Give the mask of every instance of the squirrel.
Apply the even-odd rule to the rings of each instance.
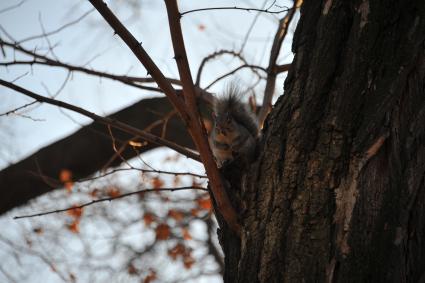
[[[217,98],[214,103],[213,116],[214,123],[210,137],[210,144],[217,163],[218,167],[222,167],[225,163],[240,157],[245,161],[248,162],[254,159],[256,147],[259,136],[259,129],[255,116],[241,100],[241,93],[235,84],[229,86],[224,94],[221,98]]]

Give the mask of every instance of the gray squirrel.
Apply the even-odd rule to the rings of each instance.
[[[214,104],[213,115],[214,123],[210,137],[210,144],[217,163],[218,167],[222,167],[227,162],[229,162],[237,158],[242,158],[246,163],[254,160],[256,147],[259,136],[259,129],[255,116],[241,100],[241,94],[236,84],[229,85],[226,91],[222,97],[216,99]]]

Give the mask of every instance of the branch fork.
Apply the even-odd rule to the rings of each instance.
[[[178,112],[186,126],[200,154],[200,158],[204,165],[209,179],[213,196],[217,204],[218,209],[223,216],[229,226],[239,235],[241,228],[235,211],[231,204],[223,186],[220,175],[207,140],[207,134],[201,119],[196,102],[196,93],[187,58],[180,23],[181,14],[178,12],[177,0],[165,0],[166,4],[174,52],[183,88],[183,97],[179,96],[169,80],[165,77],[140,44],[118,19],[102,0],[89,0],[117,34],[118,34],[148,71]]]

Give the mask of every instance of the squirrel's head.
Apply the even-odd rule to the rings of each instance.
[[[213,112],[214,126],[214,130],[219,134],[228,135],[229,133],[233,133],[236,129],[236,125],[234,120],[230,113],[226,112],[221,115],[217,115]]]

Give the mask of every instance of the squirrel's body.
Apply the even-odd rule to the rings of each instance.
[[[251,111],[240,100],[240,96],[238,90],[235,86],[231,86],[222,98],[218,98],[214,106],[215,121],[210,138],[210,143],[215,157],[220,168],[224,162],[233,160],[237,157],[241,157],[248,161],[254,158],[258,135],[259,132],[255,117]]]

